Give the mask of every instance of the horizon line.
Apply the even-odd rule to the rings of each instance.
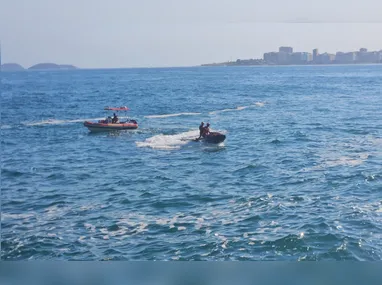
[[[40,62],[32,65],[28,67],[24,67],[24,66],[16,62],[4,62],[1,58],[0,65],[2,66],[8,64],[16,64],[20,66],[25,70],[31,70],[30,68],[37,65],[42,64],[46,64],[65,65],[69,65],[73,66],[77,69],[121,69],[142,68],[173,68],[192,67],[197,67],[205,64],[207,63],[204,63],[192,65],[166,66],[145,66],[123,67],[80,67],[76,65],[72,64],[60,64],[52,62]],[[232,62],[236,62],[235,61],[230,60],[226,61],[219,61],[218,63]],[[359,52],[360,49],[365,47],[361,47],[361,48],[355,51],[348,51],[351,52]],[[268,51],[263,53],[264,56],[264,53],[278,52],[276,51]],[[279,48],[282,47],[291,47],[289,46],[285,45],[283,46],[279,46]],[[382,48],[379,50],[375,50],[375,52],[381,52]],[[312,52],[315,49],[319,49],[317,48],[311,48]],[[323,53],[330,53],[328,54],[332,53],[326,51]],[[342,51],[336,51],[335,54],[338,52],[344,52]],[[260,58],[250,58],[253,59],[262,59]],[[1,47],[0,49],[0,55],[1,53]],[[369,52],[368,48],[366,48],[368,51]],[[208,63],[206,64],[211,64],[212,63]]]
[[[212,66],[208,64],[195,65],[183,66],[167,66],[145,67],[94,67],[84,68],[76,67],[76,69],[31,69],[27,69],[11,71],[4,71],[0,69],[0,72],[28,72],[51,71],[61,71],[96,70],[106,70],[127,69],[159,69],[182,68],[194,68],[198,67],[203,68],[208,68],[213,67],[211,68],[230,67],[236,68],[249,67],[280,67],[297,66],[301,67],[308,66],[356,66],[369,65],[367,66],[374,65],[382,65],[382,63],[340,63],[332,64],[334,63],[323,64],[319,64],[308,63],[304,64],[275,64],[253,65],[242,65],[224,66],[222,65]]]

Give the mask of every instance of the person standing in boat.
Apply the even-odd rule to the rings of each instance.
[[[199,127],[200,134],[198,139],[201,139],[202,135],[203,137],[204,129],[204,122],[201,122],[200,126]]]
[[[112,120],[112,123],[118,123],[119,120],[115,112],[114,115],[114,116]]]

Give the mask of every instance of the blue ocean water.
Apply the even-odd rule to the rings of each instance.
[[[2,73],[1,98],[1,146],[2,154],[1,177],[1,259],[6,260],[311,260],[382,260],[382,117],[382,65],[353,66],[244,67],[91,70]],[[132,109],[126,115],[138,120],[139,130],[92,134],[82,125],[84,120],[106,117],[104,106],[126,106]],[[189,141],[198,135],[198,126],[201,121],[210,122],[212,129],[224,132],[228,136],[224,144],[216,146]]]

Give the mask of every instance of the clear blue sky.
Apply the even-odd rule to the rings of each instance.
[[[293,46],[297,51],[310,51],[316,47],[323,51],[331,52],[357,50],[361,47],[366,47],[372,50],[382,50],[382,0],[324,0],[318,1],[294,0],[126,0],[0,0],[0,38],[2,46],[2,62],[18,62],[26,67],[41,62],[53,62],[61,64],[72,64],[85,68],[157,66],[177,66],[198,65],[202,63],[217,62],[240,58],[261,58],[264,52],[275,50],[281,45]]]

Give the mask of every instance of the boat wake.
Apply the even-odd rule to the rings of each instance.
[[[187,116],[199,115],[202,113],[194,113],[190,112],[192,113],[180,113],[170,114],[158,115],[154,115],[144,116],[144,118],[166,118],[170,117]]]
[[[145,147],[155,149],[170,150],[179,149],[184,146],[188,145],[188,144],[196,139],[199,135],[199,130],[191,130],[189,131],[172,135],[159,134],[149,138],[142,142],[136,142],[137,147]],[[217,145],[221,146],[224,144],[220,143],[222,144],[210,145],[216,148]],[[223,134],[226,134],[226,131],[218,131]]]
[[[215,114],[225,112],[238,111],[243,110],[249,107],[250,106],[239,106],[239,107],[231,109],[216,110],[216,111],[209,112],[209,114]]]
[[[0,129],[10,129],[13,127],[9,125],[2,125],[1,124]]]
[[[158,115],[152,115],[144,116],[144,118],[153,119],[155,118],[156,119],[173,117],[184,116],[191,116],[202,115],[202,113],[196,112],[185,112],[183,113],[166,114]],[[248,108],[255,107],[262,107],[266,104],[263,102],[256,102],[255,104],[246,106],[239,106],[235,108],[231,108],[219,110],[208,112],[208,114],[215,114],[223,112],[236,111],[240,111]]]
[[[239,106],[235,108],[231,108],[209,112],[209,114],[215,114],[225,112],[240,111],[248,108],[257,107],[262,107],[266,104],[262,102],[256,102],[255,104],[246,106]]]
[[[149,138],[142,142],[136,142],[137,147],[146,147],[154,149],[159,149],[168,150],[179,149],[183,146],[187,144],[192,140],[199,136],[199,130],[192,130],[190,131],[189,131],[173,135],[168,135],[160,134]]]
[[[56,125],[62,125],[66,124],[77,123],[87,121],[95,121],[102,120],[105,118],[103,117],[99,118],[83,118],[81,119],[67,120],[49,119],[36,122],[22,122],[22,125],[27,126],[33,126]],[[202,113],[196,112],[185,112],[181,113],[168,114],[156,115],[152,115],[144,116],[144,118],[153,119],[157,119],[173,117],[184,116],[193,116],[202,115]],[[207,114],[215,114],[223,112],[236,111],[240,111],[248,108],[255,107],[263,107],[265,103],[261,102],[257,102],[253,105],[241,106],[235,108],[231,108],[213,111],[212,111]],[[121,119],[126,119],[130,117],[118,117]],[[1,128],[6,128],[5,126]]]
[[[87,121],[93,121],[104,120],[105,118],[106,117],[102,117],[100,118],[89,118],[70,120],[62,120],[50,119],[44,120],[37,122],[26,122],[22,123],[23,125],[27,126],[31,126],[50,125],[55,125],[66,124],[82,122]],[[121,119],[125,119],[130,117],[118,117]]]

